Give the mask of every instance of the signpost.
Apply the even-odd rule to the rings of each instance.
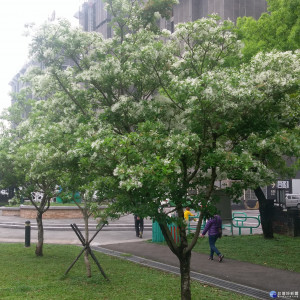
[[[277,200],[276,199],[276,184],[275,182],[273,183],[269,186],[267,186],[267,199]]]
[[[277,181],[273,183],[269,186],[267,188],[267,199],[276,200],[274,201],[282,205],[283,204],[285,204],[285,195],[288,193],[292,193],[292,181],[290,180],[277,180]]]

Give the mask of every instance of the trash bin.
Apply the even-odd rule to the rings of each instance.
[[[164,242],[165,240],[159,225],[158,222],[154,221],[152,225],[152,242]],[[169,228],[172,236],[175,242],[178,243],[180,242],[180,238],[179,227],[175,224],[173,223],[168,225]]]
[[[152,228],[152,242],[162,242],[166,240],[164,238],[162,232],[158,223],[159,222],[153,221]]]
[[[180,235],[179,228],[176,224],[172,224],[167,226],[169,227],[169,228],[174,241],[176,242],[174,243],[179,243],[180,241]]]
[[[62,198],[58,196],[56,198],[56,203],[62,203],[60,204],[67,203],[72,203],[76,204],[75,203],[72,199],[72,201],[66,201],[64,202]],[[74,198],[77,203],[81,203],[80,193],[78,192],[76,192],[74,196]],[[70,195],[71,197],[71,194]]]

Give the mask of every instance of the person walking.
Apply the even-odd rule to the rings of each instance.
[[[213,216],[208,220],[202,233],[200,236],[203,238],[205,236],[206,232],[208,232],[210,251],[210,253],[209,260],[213,260],[214,253],[218,254],[218,258],[219,262],[222,262],[224,255],[223,256],[215,245],[217,239],[221,237],[222,235],[222,220],[220,216],[216,214],[216,215]]]
[[[144,225],[144,221],[143,218],[140,217],[136,215],[134,215],[135,229],[136,233],[136,237],[142,238]]]

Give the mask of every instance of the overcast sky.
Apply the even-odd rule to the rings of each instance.
[[[22,67],[28,60],[28,44],[30,40],[23,36],[24,30],[24,24],[33,22],[36,24],[40,24],[47,20],[52,14],[54,10],[56,17],[66,18],[71,21],[74,25],[78,24],[78,20],[73,17],[75,13],[79,10],[80,4],[87,1],[81,0],[7,0],[5,1],[1,1],[0,20],[0,36],[1,40],[0,53],[0,65],[1,69],[0,74],[0,113],[10,105],[10,98],[9,94],[11,90],[9,83],[13,77],[17,74]]]

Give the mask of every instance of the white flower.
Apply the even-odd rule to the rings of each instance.
[[[159,12],[158,11],[154,13],[154,16],[157,20],[161,18],[161,16]]]
[[[113,172],[113,173],[114,176],[118,176],[119,174],[119,169],[120,168],[116,167]]]

